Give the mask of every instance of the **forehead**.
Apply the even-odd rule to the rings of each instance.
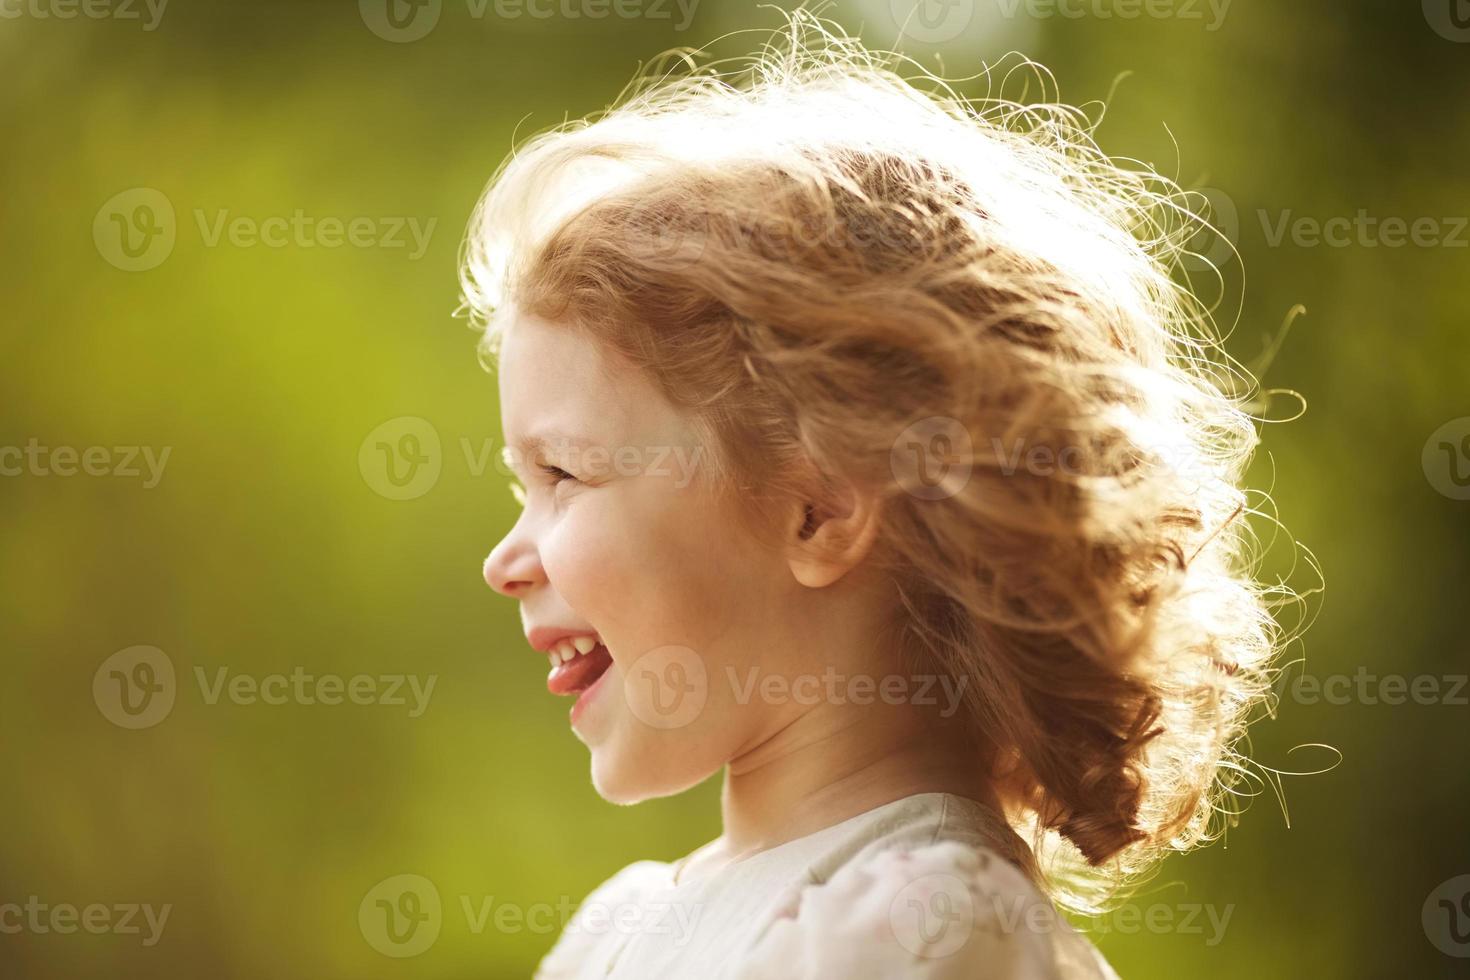
[[[675,438],[685,428],[679,414],[640,371],[604,351],[591,337],[577,328],[519,314],[506,324],[501,342],[498,369],[502,420],[507,443],[524,447],[536,440],[553,441],[559,437],[611,446],[634,439]]]

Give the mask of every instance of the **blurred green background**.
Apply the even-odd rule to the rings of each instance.
[[[587,760],[520,635],[515,608],[484,587],[478,565],[514,517],[505,478],[479,460],[500,440],[495,390],[455,309],[459,236],[485,181],[520,135],[602,108],[646,60],[668,48],[780,23],[776,10],[740,0],[628,3],[637,16],[593,18],[596,2],[400,5],[390,20],[382,2],[188,2],[0,0],[0,255],[0,447],[39,447],[0,478],[1,738],[6,788],[0,818],[0,903],[75,905],[172,907],[157,943],[141,932],[0,931],[0,977],[491,977],[528,975],[571,904],[635,857],[674,858],[718,833],[717,779],[682,797],[624,809],[601,803],[587,782]],[[1316,553],[1328,585],[1292,675],[1363,677],[1344,698],[1283,694],[1279,716],[1253,729],[1253,756],[1276,770],[1319,769],[1334,756],[1293,746],[1327,742],[1344,756],[1334,772],[1283,780],[1285,807],[1266,789],[1223,843],[1169,862],[1134,905],[1163,907],[1152,928],[1125,917],[1101,921],[1096,939],[1123,977],[1450,977],[1470,972],[1434,892],[1456,902],[1470,875],[1470,707],[1453,680],[1470,672],[1465,609],[1470,570],[1470,389],[1470,194],[1470,9],[1464,3],[1269,2],[952,0],[912,28],[903,50],[956,76],[1015,48],[1051,67],[1068,102],[1104,99],[1125,71],[1098,136],[1107,150],[1149,162],[1236,212],[1231,235],[1244,261],[1225,265],[1231,352],[1252,361],[1294,303],[1306,305],[1264,380],[1305,396],[1305,417],[1267,428],[1255,483],[1270,490],[1287,531],[1267,567],[1285,573],[1297,537]],[[392,704],[250,703],[206,695],[223,668],[233,675],[435,676],[427,710]],[[380,955],[358,922],[359,906],[380,881],[405,873],[425,876],[443,900],[437,940],[412,959]],[[156,648],[175,672],[172,709],[138,729],[110,692],[137,645]],[[896,44],[895,1],[846,0],[827,12],[875,46]],[[1313,244],[1312,224],[1359,214],[1420,224],[1417,244],[1379,223]],[[401,488],[388,477],[376,443],[413,448],[430,460]],[[1386,675],[1433,679],[1439,695],[1394,705]],[[1183,918],[1190,905],[1230,917],[1223,932]],[[170,453],[154,486],[145,461],[115,447]],[[750,52],[758,36],[721,42],[718,53]]]

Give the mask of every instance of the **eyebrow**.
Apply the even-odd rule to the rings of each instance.
[[[595,444],[593,440],[559,430],[547,430],[526,435],[517,440],[514,448],[526,458],[535,459],[552,445],[567,445],[585,448]]]

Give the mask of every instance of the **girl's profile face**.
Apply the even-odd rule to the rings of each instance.
[[[498,591],[519,601],[523,628],[534,648],[558,637],[596,637],[609,657],[596,649],[560,681],[554,669],[547,682],[554,689],[578,681],[571,727],[591,751],[593,784],[606,799],[625,803],[676,792],[695,784],[784,726],[800,705],[762,701],[759,681],[770,674],[821,661],[822,637],[812,635],[819,624],[802,622],[807,590],[794,580],[785,560],[741,523],[728,496],[712,487],[709,448],[686,418],[639,372],[575,329],[523,316],[510,323],[503,337],[498,371],[506,454],[524,492],[520,519],[484,562],[485,580]]]

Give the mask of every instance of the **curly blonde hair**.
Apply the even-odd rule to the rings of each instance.
[[[1141,165],[1123,165],[1097,149],[1086,113],[1060,104],[967,98],[899,56],[874,54],[822,21],[802,14],[753,60],[699,64],[686,55],[633,85],[610,111],[531,138],[494,176],[466,236],[463,294],[493,353],[505,307],[576,326],[644,370],[715,438],[721,482],[752,507],[812,491],[811,479],[868,488],[884,500],[877,556],[893,580],[905,655],[964,677],[978,755],[1034,853],[1021,860],[1066,906],[1089,911],[1169,850],[1185,850],[1219,833],[1220,798],[1243,767],[1234,746],[1262,698],[1279,634],[1248,567],[1241,474],[1257,439],[1238,371],[1223,354],[1208,311],[1176,273],[1200,222],[1175,184]],[[1044,81],[1034,64],[1013,66]]]

